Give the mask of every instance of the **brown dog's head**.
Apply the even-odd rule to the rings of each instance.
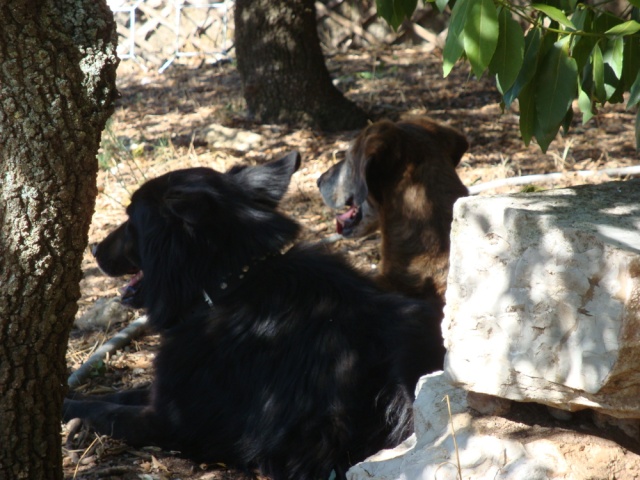
[[[385,120],[373,124],[364,129],[350,146],[345,159],[334,165],[320,176],[317,183],[324,201],[330,207],[337,210],[347,207],[347,211],[336,216],[337,232],[346,237],[362,237],[378,229],[379,212],[383,205],[391,201],[390,197],[400,195],[412,183],[419,182],[427,187],[429,200],[432,204],[444,203],[450,210],[458,197],[467,195],[467,191],[454,170],[468,147],[467,139],[459,131],[426,118],[413,118],[395,123]]]

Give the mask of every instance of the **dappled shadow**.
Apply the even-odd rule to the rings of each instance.
[[[637,352],[619,352],[619,342],[629,343],[640,335],[637,318],[627,317],[623,320],[623,308],[633,311],[637,286],[626,276],[640,252],[640,179],[607,184],[481,200],[488,203],[481,212],[501,212],[503,216],[460,209],[459,215],[469,214],[468,223],[477,222],[466,235],[484,237],[484,248],[479,251],[471,244],[465,246],[471,256],[479,256],[479,261],[465,262],[465,257],[455,260],[461,242],[453,241],[452,253],[455,284],[449,286],[461,294],[454,302],[456,330],[448,340],[452,352],[448,356],[448,367],[454,378],[473,384],[476,391],[555,404],[561,400],[569,409],[583,408],[591,402],[602,404],[604,409],[637,410],[640,406],[636,392],[624,389],[640,383]],[[482,342],[466,344],[467,336],[486,335],[486,348],[480,354],[491,359],[493,378],[471,379],[465,366],[472,358],[471,344],[482,350]],[[620,383],[605,396],[600,390],[615,380]],[[620,251],[617,255],[611,255],[611,249]]]
[[[521,429],[513,431],[507,437],[512,439],[529,441],[540,438],[544,438],[552,440],[556,437],[561,437],[568,432],[573,432],[610,440],[636,454],[640,454],[640,439],[631,437],[618,429],[604,429],[597,426],[593,421],[591,412],[587,410],[573,413],[569,420],[559,420],[550,415],[547,408],[543,405],[529,402],[530,403],[513,403],[509,411],[501,416],[507,419],[522,425]]]
[[[302,153],[303,163],[281,208],[305,226],[301,240],[315,242],[335,233],[335,220],[332,212],[323,205],[315,184],[317,177],[341,156],[356,132],[343,132],[330,135],[310,129],[294,129],[287,126],[259,125],[247,118],[239,77],[232,63],[192,69],[175,64],[162,75],[137,71],[119,76],[120,101],[112,123],[113,134],[128,146],[142,142],[152,146],[135,152],[137,165],[131,169],[150,178],[172,169],[206,164],[222,171],[236,163],[260,163],[295,148]],[[507,175],[548,172],[559,169],[551,155],[543,155],[537,146],[524,147],[519,136],[517,115],[510,110],[501,115],[490,77],[477,82],[464,66],[458,66],[443,80],[439,52],[430,53],[399,47],[380,51],[351,51],[330,56],[327,62],[332,75],[346,95],[377,117],[395,118],[403,114],[425,114],[459,128],[468,135],[471,147],[458,170],[466,185]],[[562,148],[573,138],[567,161],[583,162],[580,167],[624,166],[637,161],[633,145],[633,113],[625,111],[623,106],[612,106],[600,113],[598,124],[593,121],[583,127],[576,118],[572,135],[551,145],[550,153],[563,153]],[[147,359],[156,347],[153,337],[146,337],[105,361],[105,371],[91,378],[87,390],[130,387],[148,380],[152,370]],[[109,230],[122,221],[129,195],[144,178],[118,170],[114,175],[100,171],[98,182],[100,191],[89,241],[100,241]],[[137,476],[150,473],[140,467],[140,458],[153,469],[152,454],[159,460],[159,468],[168,467],[172,475],[185,479],[206,478],[235,478],[231,472],[227,475],[198,470],[196,465],[181,470],[168,461],[169,457],[152,451],[138,452],[127,457],[121,445],[106,451],[98,458],[81,467],[80,474],[85,479],[98,478],[109,467],[131,470]],[[213,147],[197,141],[211,123],[261,133],[264,142],[247,152]],[[98,273],[93,260],[87,254],[85,263],[86,279],[83,283],[81,310],[100,298],[110,298],[118,295],[123,279],[113,279]],[[342,252],[360,270],[371,272],[379,259],[379,235],[358,241],[341,240],[326,247]],[[71,351],[80,359],[111,334],[103,330],[72,340]],[[174,144],[169,156],[156,147],[168,141]],[[67,466],[67,473],[71,479],[75,467]],[[608,131],[617,132],[610,138],[605,135]]]

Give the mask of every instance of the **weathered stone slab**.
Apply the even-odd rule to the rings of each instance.
[[[458,480],[458,467],[462,478],[477,480],[530,480],[608,478],[632,480],[640,473],[640,457],[609,441],[567,431],[551,431],[541,436],[541,429],[494,416],[479,416],[470,414],[464,390],[450,385],[442,372],[423,377],[418,385],[415,406],[415,434],[396,449],[383,451],[356,465],[347,474],[348,480]],[[451,406],[451,417],[445,399],[447,395]]]
[[[445,370],[453,383],[468,390],[520,401],[532,401],[571,411],[588,407],[619,418],[640,418],[640,181],[632,180],[526,194],[463,198],[456,203],[452,228],[451,258],[443,333],[448,351]]]

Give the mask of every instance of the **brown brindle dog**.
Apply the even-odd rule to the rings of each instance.
[[[346,158],[333,166],[318,178],[318,186],[326,204],[335,209],[347,208],[346,212],[336,216],[337,231],[345,237],[352,238],[365,236],[379,228],[381,232],[381,259],[379,280],[383,287],[423,299],[437,299],[443,306],[449,264],[450,234],[454,202],[469,193],[454,170],[468,147],[467,139],[457,130],[426,118],[410,118],[396,123],[385,120],[370,125],[361,132],[349,148]]]

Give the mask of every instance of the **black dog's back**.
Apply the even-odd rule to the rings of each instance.
[[[156,396],[172,400],[158,406],[160,415],[171,418],[180,411],[180,424],[176,430],[175,445],[170,446],[202,461],[224,460],[231,463],[256,464],[267,473],[288,472],[286,478],[321,478],[335,468],[343,468],[382,448],[397,444],[409,433],[411,426],[410,410],[414,387],[420,374],[440,368],[441,341],[435,328],[430,332],[425,319],[435,314],[423,305],[382,294],[333,257],[308,248],[295,248],[282,256],[269,261],[253,275],[247,275],[238,294],[221,298],[212,312],[204,312],[167,334],[157,359]]]
[[[201,183],[186,175],[172,177],[140,189],[131,200],[128,223],[95,249],[97,258],[104,270],[115,275],[125,271],[144,271],[144,304],[150,310],[152,324],[163,334],[155,364],[156,374],[148,402],[127,401],[127,393],[99,399],[65,402],[65,419],[81,417],[97,430],[136,444],[155,444],[203,462],[222,462],[259,470],[275,479],[328,479],[332,470],[341,479],[349,466],[382,448],[395,445],[410,433],[413,390],[420,374],[441,368],[444,353],[437,314],[427,304],[384,293],[338,258],[319,247],[295,246],[281,253],[297,234],[295,223],[273,210],[298,163],[287,157],[267,166],[233,170],[225,175],[211,171]],[[149,248],[148,228],[153,230],[153,248]],[[188,186],[178,179],[191,178]]]

